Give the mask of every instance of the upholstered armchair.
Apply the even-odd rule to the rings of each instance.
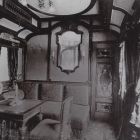
[[[61,113],[60,117],[61,116],[60,120],[50,119],[44,117],[44,119],[39,122],[41,123],[37,124],[37,125],[30,133],[30,135],[34,137],[39,137],[40,139],[40,137],[50,140],[69,140],[70,138],[70,131],[71,133],[70,125],[71,115],[70,117],[71,111],[71,107],[73,98],[71,97],[66,98],[62,103],[61,106]],[[44,113],[43,115],[45,115]]]
[[[90,95],[89,97],[90,87],[87,85],[67,85],[66,88],[66,97],[73,96],[72,112],[71,117],[71,125],[72,131],[74,136],[76,136],[76,138],[81,139],[85,132],[86,132],[88,125],[90,117],[90,108],[89,103]]]

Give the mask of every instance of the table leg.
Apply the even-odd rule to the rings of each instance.
[[[21,139],[22,140],[24,140],[26,136],[27,128],[24,123],[20,129],[19,128]]]

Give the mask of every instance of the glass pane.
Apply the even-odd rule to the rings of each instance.
[[[18,63],[17,74],[17,78],[18,80],[22,80],[23,78],[23,74],[22,70],[23,66],[23,62],[22,64],[23,61],[22,48],[19,48],[18,51]]]
[[[1,47],[0,56],[0,81],[8,81],[9,80],[8,67],[8,55],[7,48],[5,47]]]

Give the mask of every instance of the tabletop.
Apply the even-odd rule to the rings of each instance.
[[[39,112],[40,107],[41,109],[41,104],[44,102],[41,100],[33,100],[29,99],[27,100],[21,100],[21,104],[13,106],[7,105],[2,105],[1,103],[0,108],[0,118],[8,118],[10,119],[9,117],[11,117],[11,119],[19,119],[24,119],[30,115],[34,114]],[[15,117],[17,118],[14,118]]]

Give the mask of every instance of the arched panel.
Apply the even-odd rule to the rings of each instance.
[[[119,33],[121,32],[120,29],[119,27],[118,29],[118,27],[114,25],[110,25],[110,29]]]
[[[111,21],[110,23],[116,25],[120,27],[124,18],[125,14],[120,11],[116,10],[112,10]]]
[[[120,8],[125,10],[126,11],[130,14],[133,12],[132,7],[135,0],[114,0],[113,5]]]
[[[18,37],[24,39],[33,32],[27,29],[24,30],[22,30],[22,31],[18,33]]]
[[[12,22],[11,21],[6,19],[7,18],[1,18],[0,21],[0,25],[9,29],[13,30],[14,31],[18,31],[22,29],[24,27],[17,25],[19,24],[16,24]]]

